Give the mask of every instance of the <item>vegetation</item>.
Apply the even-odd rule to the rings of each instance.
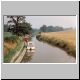
[[[7,63],[10,61],[15,52],[15,50],[14,49],[10,49],[7,55],[4,56],[4,62]]]
[[[58,26],[52,26],[42,25],[39,30],[41,32],[55,32],[59,31],[72,30],[73,28],[72,27],[66,28],[65,28]]]
[[[9,18],[8,24],[9,28],[8,27],[8,32],[10,32],[18,36],[22,36],[26,34],[30,34],[31,30],[32,30],[31,25],[30,23],[26,22],[25,17],[26,16],[7,16],[7,18]]]
[[[57,26],[50,26],[42,25],[44,26],[40,27],[40,31],[43,32],[52,32],[61,31],[66,30],[64,28]]]
[[[13,38],[14,39],[10,38],[9,38],[6,40],[10,42],[6,42],[5,40],[4,45],[4,62],[8,63],[9,61],[10,63],[11,58],[15,55],[16,51],[19,51],[21,47],[22,43],[22,40],[18,38],[15,43],[15,39]],[[11,37],[12,37],[12,36],[11,35]],[[6,36],[6,38],[7,38],[7,37]],[[13,43],[13,41],[14,41],[14,42]]]
[[[7,24],[4,24],[4,32],[7,32],[9,27]]]
[[[26,23],[25,16],[7,16],[5,17],[9,18],[7,24],[4,24],[4,62],[9,62],[13,56],[14,54],[15,56],[16,51],[20,50],[22,42],[23,42],[23,36],[27,34],[30,35],[31,35],[32,27],[31,29],[31,24],[27,22]],[[31,36],[30,39],[31,41]]]
[[[59,47],[63,49],[69,54],[75,57],[76,59],[76,34],[75,30],[66,30],[68,31],[64,31],[60,32],[62,31],[58,32],[51,32],[43,33],[39,33],[36,37],[38,40],[46,42],[52,45],[58,46]]]
[[[4,38],[7,37],[9,37],[13,35],[9,32],[4,32]]]
[[[5,42],[10,42],[14,43],[18,41],[17,40],[16,36],[12,35],[14,36],[6,37],[4,39]]]
[[[4,62],[9,62],[12,57],[16,52],[16,51],[20,50],[21,45],[22,41],[22,37],[18,37],[15,35],[13,35],[9,32],[4,32]]]

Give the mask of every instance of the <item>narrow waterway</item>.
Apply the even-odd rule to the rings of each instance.
[[[32,41],[35,45],[35,49],[36,48],[34,52],[34,50],[30,51],[27,52],[24,57],[22,62],[29,63],[75,63],[76,61],[76,59],[71,56],[70,56],[63,50],[57,47],[49,45],[49,44],[42,42],[39,41],[34,37]]]

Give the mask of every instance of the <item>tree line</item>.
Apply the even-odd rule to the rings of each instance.
[[[59,26],[52,26],[42,25],[40,28],[40,32],[54,32],[67,30],[72,29],[72,27],[68,28],[64,28]]]

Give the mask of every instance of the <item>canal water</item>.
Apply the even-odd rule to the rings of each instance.
[[[25,55],[22,61],[22,63],[75,63],[76,61],[76,59],[69,55],[63,50],[57,47],[49,45],[49,44],[42,42],[38,41],[35,36],[32,40],[32,41],[34,44],[36,49],[31,51],[28,51]]]

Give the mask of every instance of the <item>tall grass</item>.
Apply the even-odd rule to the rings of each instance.
[[[4,61],[5,63],[9,63],[12,57],[15,55],[16,51],[19,51],[21,47],[22,43],[22,38],[20,37],[18,37],[14,35],[10,36],[8,36],[4,37],[4,44],[7,43],[7,45],[4,45],[4,48],[7,49],[7,52],[4,56]],[[13,48],[14,43],[15,45]],[[10,47],[9,48],[9,46],[10,46]],[[11,48],[11,46],[12,46],[12,47]]]
[[[5,63],[9,63],[12,58],[15,54],[16,52],[20,50],[22,43],[23,42],[19,42],[14,49],[10,48],[12,49],[9,49],[8,53],[4,56],[4,61]]]
[[[9,61],[10,61],[12,57],[15,53],[16,52],[15,49],[10,49],[8,53],[6,53],[8,54],[4,56],[4,63],[9,63]]]
[[[75,32],[73,31],[64,31],[62,32],[58,32],[44,33],[38,34],[36,37],[38,40],[46,42],[52,45],[54,45],[63,49],[70,55],[76,58],[76,43],[75,39],[76,41]]]

